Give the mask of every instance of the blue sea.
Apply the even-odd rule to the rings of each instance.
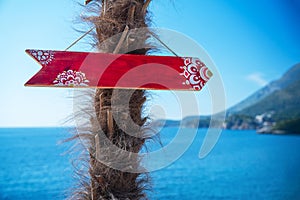
[[[206,129],[198,129],[196,138],[188,150],[177,161],[165,168],[151,173],[153,190],[148,192],[149,199],[192,200],[205,199],[240,199],[247,200],[254,199],[279,200],[300,199],[300,135],[259,135],[252,131],[223,131],[217,144],[211,153],[203,159],[199,159],[199,150],[206,132]],[[22,128],[18,129],[0,129],[0,199],[20,199],[24,200],[47,199],[65,199],[76,182],[73,176],[72,157],[68,152],[73,143],[60,143],[70,136],[69,129],[59,128]],[[179,129],[173,128],[164,128],[160,137],[163,144],[171,141]]]

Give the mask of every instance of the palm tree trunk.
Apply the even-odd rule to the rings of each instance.
[[[147,118],[143,117],[143,107],[146,99],[144,90],[110,89],[97,89],[94,98],[94,106],[97,118],[95,126],[101,125],[100,127],[104,134],[114,145],[123,150],[135,153],[138,153],[144,145],[146,138],[143,128]],[[96,26],[96,36],[97,46],[100,52],[115,53],[122,52],[134,54],[145,54],[152,48],[148,48],[147,40],[151,33],[147,31],[143,34],[118,34],[137,28],[145,28],[149,22],[147,15],[147,10],[150,0],[103,0],[98,3],[99,12],[98,16],[89,17],[85,18]],[[97,159],[97,145],[101,144],[101,137],[99,142],[97,137],[98,131],[93,131],[90,136],[85,138],[88,142],[89,146],[89,183],[85,184],[84,188],[78,190],[72,198],[79,199],[90,199],[94,200],[105,199],[128,199],[133,200],[146,199],[145,188],[149,182],[146,174],[127,172],[121,169],[114,169],[104,164]],[[131,166],[138,168],[140,164],[137,157],[131,160]],[[127,123],[129,118],[135,123],[133,124]],[[113,152],[103,156],[111,156],[115,155]],[[136,49],[138,46],[146,47]],[[114,116],[118,116],[116,120]],[[96,126],[93,130],[97,130]]]

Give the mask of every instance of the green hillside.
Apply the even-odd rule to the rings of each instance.
[[[299,134],[300,132],[300,118],[295,118],[297,119],[283,121],[279,122],[274,128],[276,130],[281,130],[288,133],[295,133]]]
[[[276,91],[262,100],[249,107],[246,108],[239,112],[237,113],[241,115],[246,115],[254,117],[261,114],[270,112],[274,113],[272,117],[275,121],[289,120],[292,119],[296,118],[300,118],[300,80],[298,80],[285,88],[281,90]]]
[[[239,112],[248,107],[253,105],[258,102],[262,100],[273,93],[280,90],[285,89],[285,88],[299,80],[300,80],[300,63],[299,63],[290,68],[281,78],[272,82],[258,91],[251,95],[247,98],[236,105],[228,109],[228,113],[232,113],[231,114]]]
[[[256,129],[259,133],[282,132],[288,132],[300,133],[300,127],[298,124],[300,117],[300,64],[296,64],[290,69],[278,80],[272,82],[249,97],[240,103],[228,110],[228,115],[226,121],[226,128],[231,129]]]

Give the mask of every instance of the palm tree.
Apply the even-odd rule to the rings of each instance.
[[[146,100],[145,90],[115,89],[97,89],[93,97],[94,100],[93,105],[96,115],[96,119],[91,121],[93,127],[89,134],[81,133],[76,137],[84,140],[88,145],[88,171],[87,180],[81,180],[83,187],[76,190],[71,198],[74,199],[130,199],[146,199],[145,189],[149,183],[147,174],[141,173],[128,172],[125,168],[130,167],[137,170],[140,166],[138,157],[130,158],[130,163],[124,165],[124,169],[115,169],[101,162],[97,158],[97,154],[104,158],[111,160],[116,159],[125,159],[118,157],[118,152],[100,151],[97,147],[105,145],[103,140],[98,135],[99,131],[103,132],[106,138],[113,144],[119,148],[128,152],[139,153],[147,138],[144,130],[147,117],[143,117],[143,107]],[[150,21],[147,9],[151,0],[100,0],[96,1],[86,1],[92,7],[98,10],[98,15],[83,18],[94,24],[96,28],[95,39],[98,50],[102,52],[113,53],[147,54],[152,48],[147,41],[151,33],[147,28]],[[138,28],[145,28],[142,34],[130,30],[135,30]]]

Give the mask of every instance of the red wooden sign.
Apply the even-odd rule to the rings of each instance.
[[[43,50],[26,50],[26,52],[42,65],[42,69],[24,85],[28,86],[55,87],[87,87],[110,88],[144,89],[155,90],[193,90],[197,91],[201,90],[212,75],[212,74],[203,62],[196,58],[186,57],[158,56],[133,55],[127,54],[116,54],[100,53],[59,51]]]

